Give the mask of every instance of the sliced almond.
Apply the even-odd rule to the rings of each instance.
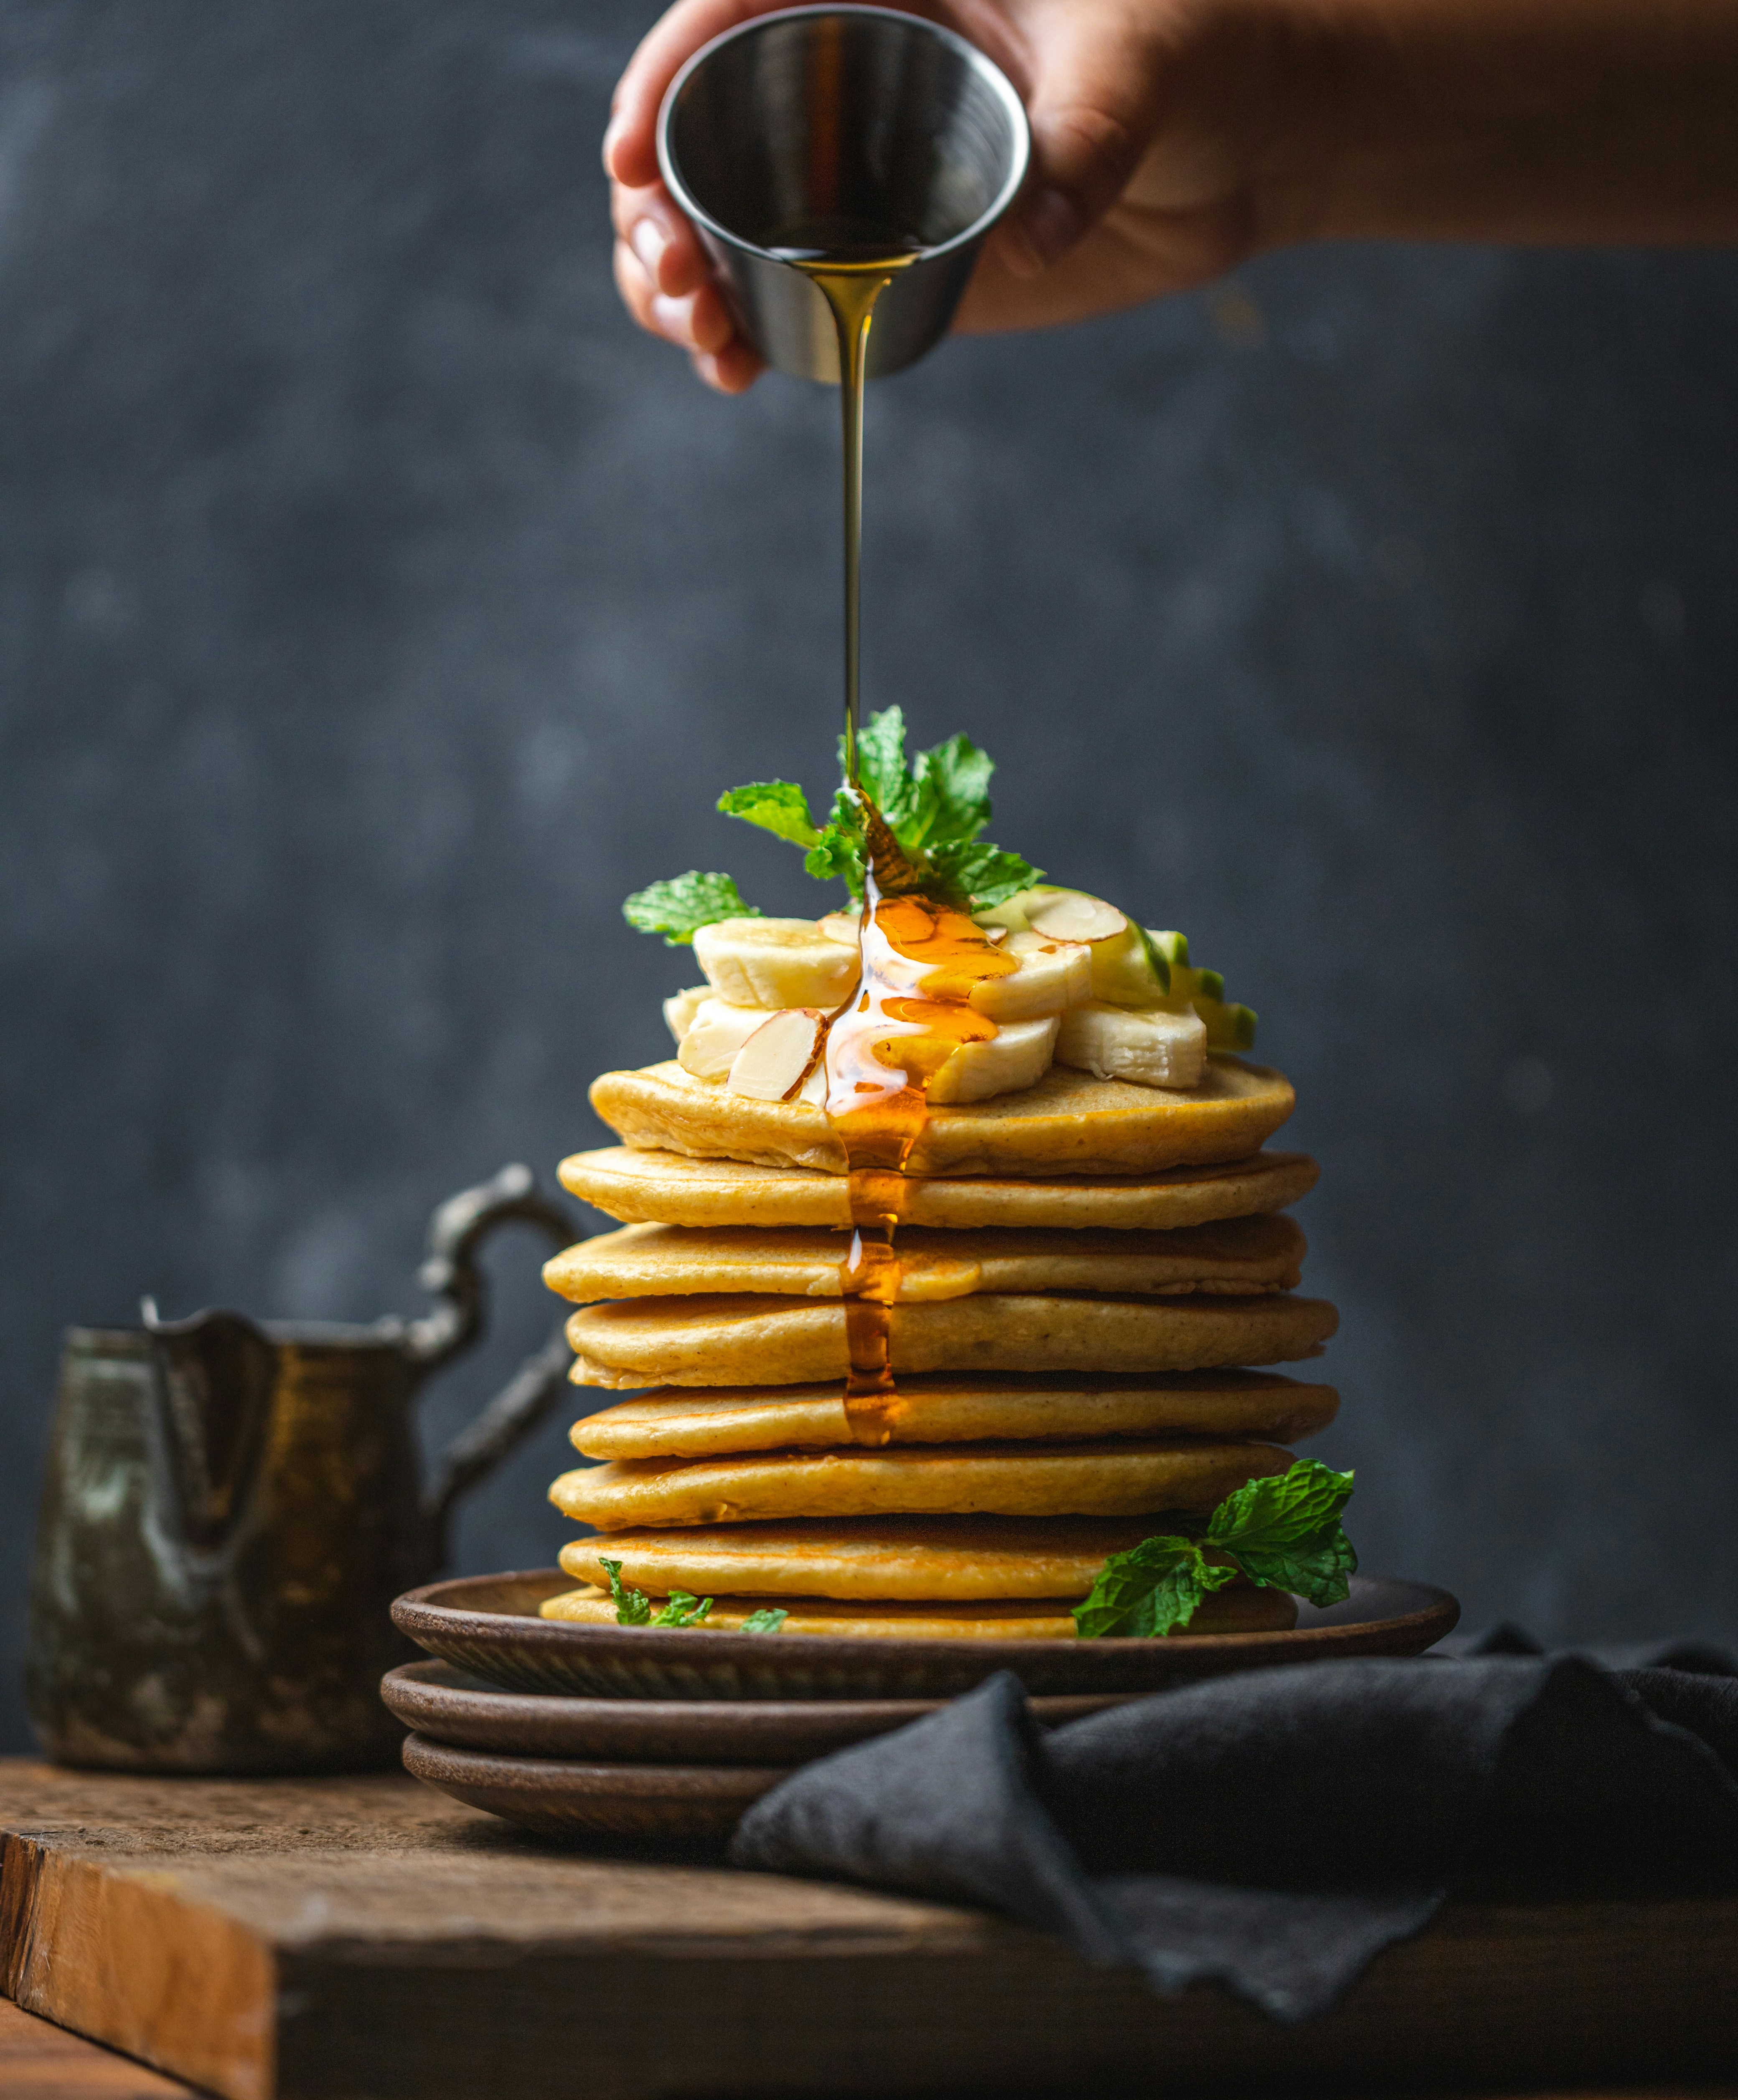
[[[827,1016],[813,1008],[788,1008],[774,1014],[744,1041],[730,1065],[727,1083],[729,1092],[752,1099],[783,1103],[795,1097],[817,1062],[825,1040]]]
[[[713,1082],[724,1081],[741,1046],[779,1009],[752,1006],[736,1006],[711,995],[700,1001],[681,1039],[677,1057],[683,1070],[696,1079]]]
[[[1026,907],[1029,928],[1050,939],[1095,942],[1124,933],[1129,923],[1125,914],[1103,901],[1077,891],[1064,890],[1043,894]]]

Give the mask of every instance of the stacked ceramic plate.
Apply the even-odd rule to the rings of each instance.
[[[911,1723],[1004,1667],[1023,1679],[1040,1723],[1056,1726],[1193,1679],[1311,1658],[1419,1652],[1453,1627],[1458,1608],[1446,1593],[1422,1584],[1357,1576],[1346,1603],[1320,1612],[1302,1605],[1294,1630],[1202,1635],[1183,1641],[889,1640],[565,1623],[540,1616],[542,1604],[570,1587],[571,1577],[554,1570],[454,1579],[408,1593],[394,1606],[395,1621],[435,1659],[393,1670],[382,1688],[387,1705],[412,1730],[403,1753],[407,1769],[453,1798],[546,1835],[700,1838],[725,1836],[747,1807],[797,1766]]]

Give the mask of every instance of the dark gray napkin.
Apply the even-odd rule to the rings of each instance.
[[[749,1810],[730,1848],[736,1864],[986,1904],[1066,1938],[1087,1961],[1137,1966],[1161,1992],[1215,1979],[1283,2022],[1323,2012],[1383,1948],[1419,1930],[1453,1887],[1497,1885],[1512,1893],[1637,1895],[1738,1890],[1738,1676],[1665,1668],[1608,1670],[1589,1657],[1505,1654],[1468,1660],[1345,1661],[1252,1672],[1186,1686],[1047,1733],[1031,1721],[1018,1680],[1004,1672],[923,1722],[804,1767]]]

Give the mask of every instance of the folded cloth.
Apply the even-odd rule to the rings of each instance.
[[[1738,1675],[1657,1668],[1615,1672],[1580,1654],[1534,1658],[1505,1654],[1472,1660],[1356,1660],[1247,1672],[1172,1690],[1045,1733],[1031,1720],[1018,1679],[1004,1672],[924,1721],[805,1767],[749,1809],[730,1848],[735,1864],[986,1904],[1066,1938],[1086,1961],[1136,1967],[1162,1992],[1215,1979],[1284,2023],[1325,2012],[1382,1948],[1420,1930],[1451,1890],[1494,1885],[1515,1895],[1738,1892]]]

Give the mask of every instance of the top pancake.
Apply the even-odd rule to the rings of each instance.
[[[1215,1053],[1198,1088],[1184,1092],[1101,1079],[1056,1065],[1031,1088],[978,1102],[934,1108],[914,1145],[906,1169],[915,1176],[1017,1176],[1056,1174],[1136,1175],[1183,1165],[1242,1160],[1255,1153],[1292,1113],[1295,1094],[1283,1074]],[[800,1167],[842,1176],[848,1168],[842,1143],[821,1109],[805,1102],[762,1102],[732,1093],[721,1084],[696,1080],[672,1061],[637,1071],[605,1074],[590,1088],[590,1101],[600,1117],[632,1145],[774,1167]]]
[[[1044,1180],[907,1177],[902,1188],[902,1222],[908,1226],[946,1229],[1019,1228],[1167,1230],[1281,1210],[1306,1195],[1318,1179],[1317,1162],[1300,1153],[1264,1152],[1247,1159],[1158,1170],[1146,1176],[1064,1175]],[[571,1194],[620,1221],[695,1227],[850,1228],[849,1185],[837,1172],[687,1156],[671,1151],[616,1146],[583,1152],[562,1162],[560,1179]]]
[[[898,1235],[900,1301],[936,1301],[978,1292],[1089,1291],[1145,1295],[1196,1293],[1246,1295],[1295,1289],[1305,1246],[1302,1231],[1287,1217],[1259,1215],[1162,1232],[1021,1229],[955,1230],[903,1228]],[[809,1229],[695,1228],[646,1224],[627,1226],[571,1246],[545,1264],[544,1279],[552,1290],[575,1302],[699,1293],[748,1293],[837,1298],[842,1294],[841,1261],[850,1243],[844,1233]]]

